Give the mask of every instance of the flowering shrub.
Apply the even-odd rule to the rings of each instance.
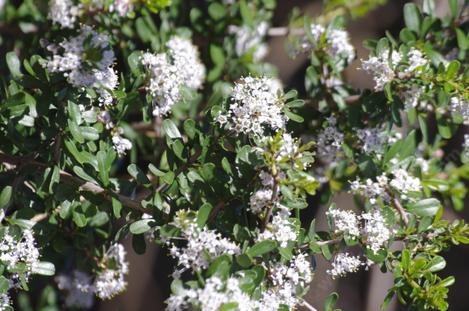
[[[306,302],[303,298],[314,278],[314,257],[322,256],[330,262],[329,277],[339,278],[374,265],[393,273],[395,281],[382,305],[396,296],[413,310],[448,310],[447,294],[454,277],[443,278],[437,273],[446,266],[441,253],[453,244],[469,244],[469,227],[461,220],[450,222],[442,217],[443,208],[463,209],[468,174],[469,135],[456,156],[446,157],[443,152],[460,127],[469,123],[468,54],[468,8],[450,0],[451,16],[435,17],[433,0],[424,0],[422,9],[410,2],[404,6],[405,27],[395,36],[365,42],[371,53],[359,68],[373,77],[373,90],[357,90],[349,85],[342,74],[357,56],[345,28],[348,17],[357,18],[384,1],[325,1],[324,12],[313,19],[293,14],[289,27],[271,27],[275,0],[211,0],[206,2],[177,0],[89,0],[0,1],[0,23],[2,87],[0,97],[0,310],[12,310],[20,294],[26,304],[24,292],[59,291],[59,301],[42,300],[33,309],[90,309],[96,299],[110,299],[125,290],[130,267],[121,241],[130,235],[135,252],[144,254],[147,243],[158,243],[175,261],[170,297],[166,300],[168,310],[295,310],[300,304],[311,310],[322,302]],[[273,66],[262,61],[267,51],[267,36],[287,36],[287,48],[292,58],[305,53],[309,60],[301,93],[283,86]],[[326,213],[329,227],[322,231],[304,217],[304,210],[314,208],[313,196],[330,207]],[[353,194],[357,207],[332,205],[333,196],[339,193]],[[325,302],[325,310],[333,310],[337,296],[334,292]],[[43,275],[40,285],[29,281]]]

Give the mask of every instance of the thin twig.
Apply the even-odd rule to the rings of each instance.
[[[278,182],[277,178],[278,174],[275,164],[272,167],[272,175],[273,181],[272,190],[271,203],[263,220],[261,228],[261,232],[263,232],[266,228],[269,221],[272,215],[273,209],[277,200],[278,192]]]
[[[389,196],[390,194],[392,206],[398,211],[405,225],[408,226],[409,220],[407,214],[405,210],[402,206],[397,198],[389,191],[388,192]]]
[[[308,310],[313,311],[319,311],[311,305],[305,300],[302,300],[302,305],[306,307]]]
[[[111,190],[105,189],[98,185],[94,183],[85,181],[79,178],[74,176],[69,173],[64,171],[60,171],[60,180],[66,183],[78,186],[80,190],[93,193],[101,196],[110,202],[114,196],[125,206],[132,209],[142,212],[148,212],[148,210],[142,207],[139,201],[132,200],[131,198],[115,192]],[[13,165],[30,165],[43,170],[49,167],[49,165],[27,158],[8,155],[0,151],[0,163],[4,164],[5,163]]]
[[[300,28],[277,27],[276,27],[271,27],[273,28],[268,29],[268,36],[274,37],[285,36],[292,34],[293,35],[303,35],[304,33],[304,29]]]
[[[37,214],[30,219],[31,221],[36,222],[36,223],[41,221],[45,219],[49,216],[49,213],[45,212],[43,213]]]

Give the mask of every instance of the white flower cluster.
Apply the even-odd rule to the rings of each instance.
[[[113,244],[104,256],[103,261],[106,267],[106,269],[99,271],[93,285],[97,296],[102,299],[109,299],[125,290],[127,283],[124,277],[129,271],[128,263],[125,258],[126,254],[125,250],[122,244]]]
[[[463,146],[465,157],[469,157],[469,134],[465,134],[464,137],[464,141]]]
[[[118,77],[112,67],[115,59],[114,53],[109,43],[109,38],[107,34],[102,33],[98,33],[89,26],[82,26],[78,35],[62,42],[58,46],[54,45],[48,45],[47,49],[54,53],[53,57],[45,63],[45,67],[51,72],[63,73],[71,85],[78,88],[91,87],[101,96],[99,100],[101,105],[111,105],[113,101],[111,92],[117,87],[118,81]]]
[[[327,46],[325,51],[334,58],[338,60],[344,60],[348,64],[352,62],[355,57],[355,50],[353,46],[350,42],[349,33],[341,29],[325,29],[322,25],[316,24],[311,24],[311,33],[314,40],[311,45],[305,38],[302,48],[305,49],[316,48],[319,44],[322,36],[325,32],[325,37]]]
[[[213,276],[205,280],[205,287],[198,289],[184,289],[179,292],[178,295],[171,295],[166,302],[168,311],[174,311],[187,310],[191,309],[190,306],[197,306],[200,310],[209,311],[218,311],[224,305],[230,303],[237,304],[236,310],[243,311],[256,310],[253,308],[254,303],[247,294],[240,289],[239,279],[232,277],[228,278],[225,282],[217,276]]]
[[[187,219],[182,220],[181,217],[182,213],[178,213],[175,217],[173,223],[175,226],[181,229],[181,238],[187,240],[187,244],[185,246],[181,247],[176,246],[173,242],[167,240],[167,243],[170,247],[170,255],[174,258],[178,260],[178,266],[182,266],[181,270],[175,272],[176,277],[182,272],[189,269],[198,270],[207,268],[210,262],[214,259],[224,254],[236,255],[240,253],[239,247],[233,242],[228,239],[221,236],[222,235],[214,230],[210,230],[205,227],[201,229],[194,221]]]
[[[247,26],[243,26],[241,27],[234,25],[229,26],[228,32],[235,35],[235,50],[237,55],[241,57],[247,53],[253,51],[253,61],[260,61],[267,55],[268,51],[268,46],[263,41],[267,33],[269,27],[266,22],[261,22],[253,29]]]
[[[87,13],[86,10],[95,11],[107,10],[110,12],[115,12],[122,17],[126,16],[133,8],[133,0],[106,0],[108,1],[97,0],[81,1],[82,3],[75,4],[73,0],[49,0],[49,6],[48,19],[52,21],[52,23],[60,25],[63,28],[74,28],[77,20],[81,14],[83,15]]]
[[[297,234],[294,225],[290,222],[289,217],[289,213],[288,209],[284,207],[280,207],[276,214],[273,217],[272,221],[267,226],[263,232],[257,236],[258,241],[269,240],[273,240],[278,242],[281,247],[287,247],[289,241],[295,241],[297,238]]]
[[[398,65],[402,58],[401,54],[399,52],[395,51],[384,50],[380,55],[370,57],[368,60],[362,61],[362,66],[363,70],[364,70],[372,75],[375,82],[375,90],[379,91],[383,90],[385,84],[391,81],[395,78],[395,67]]]
[[[142,64],[147,69],[149,77],[149,81],[146,89],[153,98],[155,106],[153,112],[153,116],[163,116],[169,113],[173,105],[182,99],[181,87],[185,86],[196,90],[202,86],[205,76],[205,68],[199,59],[199,53],[196,47],[187,39],[177,36],[173,36],[166,44],[167,52],[157,54],[145,53],[142,57]]]
[[[361,214],[361,219],[363,219],[364,223],[362,230],[362,234],[366,240],[367,247],[375,253],[377,253],[389,240],[391,238],[392,232],[388,227],[384,218],[379,210],[375,210],[370,212]]]
[[[450,99],[450,109],[452,113],[462,116],[465,124],[469,124],[469,102],[464,99],[465,98],[455,96]]]
[[[368,60],[362,61],[362,69],[363,69],[372,75],[375,82],[375,90],[379,91],[383,90],[385,84],[393,80],[396,76],[397,65],[402,61],[403,57],[401,53],[393,50],[390,54],[389,50],[385,50],[380,54],[369,58]],[[419,49],[411,48],[408,53],[407,57],[408,63],[402,72],[397,73],[399,77],[404,77],[407,75],[417,72],[427,65],[429,61]]]
[[[385,173],[377,177],[376,181],[367,178],[363,183],[358,178],[351,183],[351,191],[356,194],[359,194],[369,199],[370,203],[374,204],[380,198],[386,202],[390,199],[387,190],[388,186],[398,191],[401,195],[401,199],[408,199],[407,194],[414,192],[420,192],[422,187],[419,178],[412,176],[404,169],[398,168],[392,172],[393,177],[389,178]]]
[[[317,140],[317,153],[320,158],[324,161],[335,161],[339,152],[341,151],[342,145],[344,141],[344,134],[337,129],[336,125],[337,121],[335,117],[327,117],[328,126],[318,135]]]
[[[411,176],[405,169],[398,169],[393,172],[393,177],[389,183],[390,186],[401,193],[403,199],[407,198],[406,194],[413,192],[420,192],[422,187],[421,183],[419,178]]]
[[[188,310],[192,306],[197,306],[199,310],[210,311],[216,311],[226,304],[237,304],[236,310],[243,311],[278,311],[283,304],[293,309],[299,302],[296,293],[298,287],[305,287],[312,281],[312,269],[310,263],[306,254],[301,253],[292,258],[287,264],[276,264],[270,270],[270,274],[272,284],[269,284],[267,290],[263,291],[262,296],[257,300],[252,299],[240,289],[240,282],[238,278],[231,276],[225,281],[216,276],[212,276],[205,281],[205,287],[198,289],[180,289],[177,294],[172,294],[166,302],[168,311],[173,311]]]
[[[372,152],[377,153],[381,153],[383,149],[383,145],[385,141],[385,137],[383,137],[383,133],[384,134],[380,128],[366,128],[362,129],[356,129],[357,136],[362,144],[362,148],[365,153],[370,153]]]
[[[34,265],[39,262],[39,251],[35,245],[35,241],[32,230],[27,229],[23,231],[21,237],[15,237],[9,233],[9,228],[6,228],[2,241],[0,243],[0,260],[9,270],[15,268],[16,265],[20,263],[25,264],[28,270],[31,271]]]
[[[114,0],[112,4],[109,7],[109,11],[112,12],[116,12],[122,17],[126,16],[127,14],[133,10],[133,6],[134,0]]]
[[[270,189],[260,189],[253,193],[250,198],[250,207],[249,209],[254,213],[258,214],[262,212],[267,205],[271,202],[272,198],[272,190]]]
[[[54,24],[58,24],[63,28],[73,28],[79,14],[80,6],[74,5],[73,0],[50,0],[49,5],[48,19],[50,19]]]
[[[2,293],[4,294],[0,294],[0,311],[11,310],[13,310],[11,306],[11,300],[8,294],[6,293]]]
[[[228,130],[234,131],[238,134],[252,134],[262,136],[266,127],[274,130],[283,129],[288,118],[283,114],[282,109],[284,104],[279,96],[281,91],[281,87],[278,81],[274,79],[265,77],[256,78],[250,76],[241,78],[236,84],[231,95],[231,102],[228,110],[225,114],[221,114],[217,117],[217,121]]]
[[[355,181],[351,182],[351,189],[352,193],[361,195],[369,199],[371,204],[375,204],[379,197],[385,201],[389,201],[389,196],[386,191],[386,188],[388,184],[388,179],[385,174],[377,177],[377,181],[372,181],[374,180],[368,178],[363,183],[358,177]]]
[[[368,248],[372,250],[375,253],[379,251],[389,240],[392,234],[392,229],[389,229],[384,218],[379,210],[375,210],[371,212],[365,213],[358,215],[351,211],[340,210],[335,208],[332,208],[326,213],[332,220],[334,227],[334,232],[347,235],[352,238],[361,238]]]
[[[411,48],[407,56],[408,58],[408,67],[403,71],[406,73],[411,73],[425,66],[429,63],[429,61],[424,55],[421,51],[415,48]]]
[[[279,310],[280,306],[285,305],[290,309],[295,309],[295,306],[300,302],[296,294],[297,288],[305,288],[312,280],[312,270],[309,258],[306,254],[299,253],[290,260],[289,263],[284,264],[278,263],[271,268],[269,272],[273,287],[263,292],[260,300],[256,304],[256,310],[262,311],[266,310],[271,311],[275,311]]]
[[[127,139],[121,136],[123,132],[123,128],[115,128],[112,132],[112,141],[114,149],[115,149],[119,156],[121,156],[125,154],[127,150],[133,149],[132,148],[132,143]]]
[[[339,253],[333,260],[332,265],[332,269],[326,271],[333,279],[344,276],[349,273],[357,272],[363,264],[358,256],[353,256],[346,252],[347,253]]]
[[[334,225],[334,232],[339,233],[347,235],[352,238],[358,238],[360,235],[360,228],[359,217],[352,211],[341,210],[336,208],[330,208],[325,214],[330,217]]]
[[[282,145],[280,146],[276,160],[279,161],[286,158],[290,159],[294,159],[296,157],[300,157],[302,156],[297,154],[298,150],[298,145],[296,140],[288,133],[283,133],[282,138]]]
[[[55,280],[59,289],[65,292],[65,298],[64,303],[67,308],[75,308],[88,309],[92,307],[93,303],[94,289],[92,283],[91,276],[85,273],[75,269],[71,275],[65,274],[58,275]]]
[[[411,87],[407,87],[402,91],[401,91],[399,95],[403,102],[406,110],[409,110],[413,108],[416,108],[419,104],[420,99],[421,95],[425,89],[423,86],[417,85],[412,85]]]

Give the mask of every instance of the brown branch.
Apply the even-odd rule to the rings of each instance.
[[[43,213],[37,214],[30,219],[30,220],[35,222],[39,222],[45,219],[49,216],[49,213],[45,212]]]
[[[273,182],[272,189],[271,204],[268,209],[264,219],[263,220],[261,228],[261,232],[263,232],[266,228],[269,221],[272,215],[273,209],[277,200],[278,192],[278,178],[277,180],[278,174],[277,169],[275,165],[275,163],[272,167],[272,174]]]
[[[391,201],[392,205],[399,213],[405,225],[408,226],[409,220],[407,214],[405,210],[402,206],[397,198],[389,191],[388,192],[389,196],[391,197]]]
[[[276,27],[273,27],[267,30],[269,31],[267,32],[268,36],[274,37],[285,36],[292,34],[293,35],[304,35],[304,29],[300,28],[277,27]]]
[[[102,188],[102,187],[94,183],[85,181],[77,177],[76,177],[65,171],[60,171],[60,180],[66,183],[78,186],[80,190],[93,193],[102,196],[105,200],[111,201],[112,197],[116,197],[123,205],[127,207],[144,213],[149,211],[141,206],[139,201],[136,201],[128,197],[110,190]],[[29,158],[13,156],[0,152],[0,164],[21,165],[30,165],[34,166],[43,170],[49,167],[49,165],[33,160]]]

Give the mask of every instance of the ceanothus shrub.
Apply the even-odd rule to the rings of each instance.
[[[288,27],[271,27],[276,0],[90,0],[0,1],[1,78],[0,111],[0,311],[27,305],[30,297],[56,292],[58,299],[43,299],[29,309],[41,310],[90,309],[97,299],[110,299],[125,290],[130,267],[121,241],[131,235],[134,251],[144,254],[147,243],[158,243],[173,258],[172,293],[166,301],[168,310],[293,310],[302,305],[311,310],[324,302],[306,302],[303,298],[314,279],[314,258],[321,256],[331,263],[327,272],[333,280],[374,265],[393,273],[395,281],[382,305],[386,305],[394,295],[411,310],[448,310],[447,294],[454,277],[442,278],[439,273],[446,265],[441,253],[454,244],[469,244],[469,227],[460,220],[450,222],[442,218],[443,206],[461,211],[467,191],[469,136],[456,148],[454,135],[469,123],[468,57],[469,41],[468,5],[449,0],[450,16],[435,17],[433,0],[425,0],[421,9],[411,2],[404,6],[405,27],[397,35],[364,42],[371,52],[358,68],[371,76],[375,84],[371,90],[355,90],[342,75],[357,55],[345,27],[349,18],[358,18],[384,1],[325,1],[324,11],[313,18],[293,13]],[[307,55],[310,63],[304,74],[304,89],[299,93],[282,85],[274,66],[264,62],[268,36],[285,36],[289,56]],[[314,220],[304,218],[304,212],[318,202],[331,206],[326,213],[328,230],[317,231]],[[354,195],[356,207],[330,204],[339,192]],[[338,294],[332,293],[325,303],[325,310],[333,310]]]

